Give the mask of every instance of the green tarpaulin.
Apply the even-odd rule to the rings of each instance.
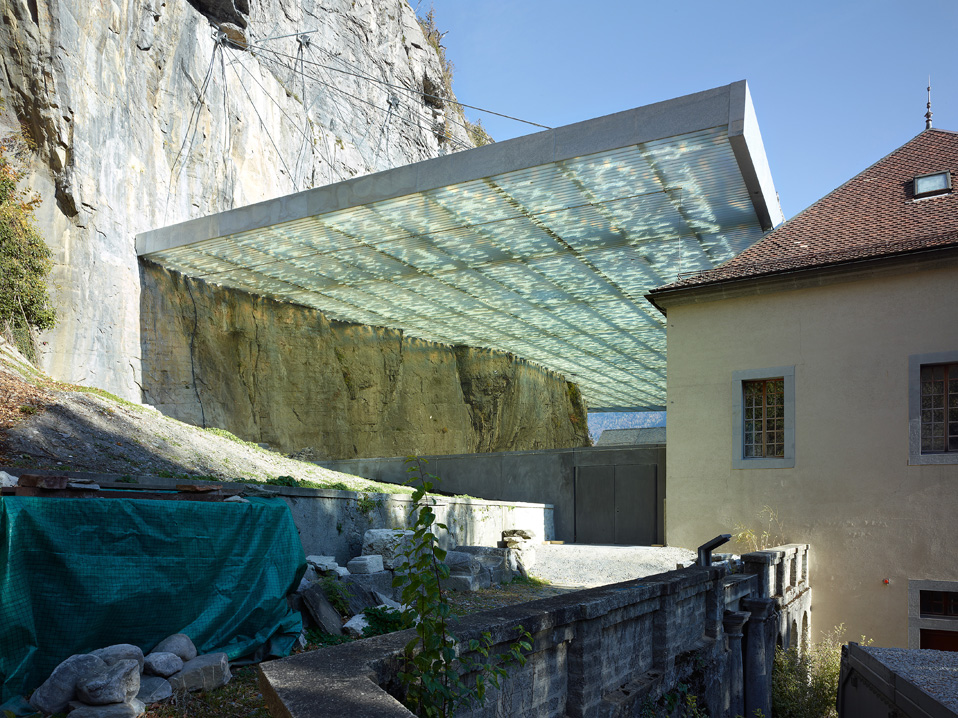
[[[248,499],[248,503],[119,499],[74,499],[2,497],[0,507],[0,703],[36,688],[66,657],[118,643],[133,643],[147,652],[164,637],[180,631],[190,636],[200,652],[225,651],[231,660],[255,654],[259,657],[288,655],[302,628],[300,614],[290,611],[285,596],[297,587],[305,569],[305,558],[293,519],[286,504],[278,499]]]

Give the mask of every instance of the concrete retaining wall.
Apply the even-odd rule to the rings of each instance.
[[[777,603],[769,593],[782,593],[778,584],[769,585],[762,575],[728,574],[726,565],[691,568],[475,614],[461,620],[454,630],[462,643],[490,631],[495,644],[490,654],[504,651],[516,639],[520,625],[533,635],[533,648],[524,667],[511,670],[500,691],[490,687],[485,705],[461,716],[573,716],[674,715],[678,705],[688,709],[690,699],[710,716],[770,715],[771,659],[778,632]],[[413,715],[398,701],[398,675],[403,647],[415,634],[411,630],[294,656],[260,665],[260,685],[273,717],[310,718],[335,715],[400,717]],[[745,566],[763,563],[759,557]]]
[[[403,527],[412,502],[409,494],[384,494],[239,483],[188,481],[174,478],[140,477],[136,484],[116,481],[121,477],[87,472],[32,470],[28,473],[54,475],[93,479],[103,490],[121,490],[168,491],[183,483],[206,485],[258,495],[282,498],[289,506],[306,554],[331,555],[343,566],[351,558],[361,554],[363,536],[368,529]],[[544,541],[554,538],[553,507],[547,504],[483,500],[455,497],[435,496],[434,510],[438,522],[448,525],[448,531],[437,531],[442,546],[447,549],[463,545],[496,546],[503,530],[514,528],[530,529]]]
[[[440,478],[439,488],[448,493],[490,498],[511,502],[542,502],[554,506],[555,539],[571,542],[575,540],[575,479],[577,466],[654,464],[658,466],[658,500],[661,504],[665,498],[665,446],[650,447],[606,447],[433,456],[426,456],[426,470]],[[403,483],[407,477],[404,457],[381,458],[318,462],[321,466],[372,480],[390,483]],[[664,522],[659,527],[660,542],[664,534]],[[664,519],[664,510],[659,512],[660,522]]]

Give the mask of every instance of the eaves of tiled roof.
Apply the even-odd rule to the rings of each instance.
[[[673,294],[685,289],[745,280],[801,270],[806,271],[848,262],[888,257],[958,245],[958,133],[929,128],[770,233],[751,247],[719,267],[685,277],[652,291],[649,298],[665,292]],[[950,170],[955,191],[932,197],[915,199],[913,189],[914,176]]]

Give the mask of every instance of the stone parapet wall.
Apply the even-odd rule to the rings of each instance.
[[[802,650],[810,643],[811,589],[809,578],[809,564],[810,548],[808,544],[788,544],[743,555],[745,572],[756,575],[767,596],[775,600],[778,619],[777,645],[784,648],[794,647]]]
[[[770,715],[770,660],[775,643],[777,612],[758,575],[728,575],[726,565],[690,568],[477,614],[462,619],[454,630],[464,643],[488,630],[494,638],[493,654],[505,651],[518,635],[519,625],[533,635],[533,649],[524,667],[513,669],[500,690],[490,689],[485,705],[463,715],[476,716],[576,716],[667,715],[669,709],[693,696],[698,707],[712,716],[732,716],[759,709]],[[408,631],[303,654],[260,665],[260,684],[273,715],[300,718],[347,713],[351,716],[412,716],[396,699],[401,651],[414,634]]]

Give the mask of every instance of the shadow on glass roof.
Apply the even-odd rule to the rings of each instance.
[[[782,219],[746,82],[742,82],[306,191],[137,235],[137,254],[170,269],[217,284],[319,309],[332,319],[396,328],[424,340],[505,350],[556,371],[579,384],[590,410],[656,410],[665,405],[665,321],[642,296],[650,289],[673,281],[678,273],[709,269],[743,251]]]

